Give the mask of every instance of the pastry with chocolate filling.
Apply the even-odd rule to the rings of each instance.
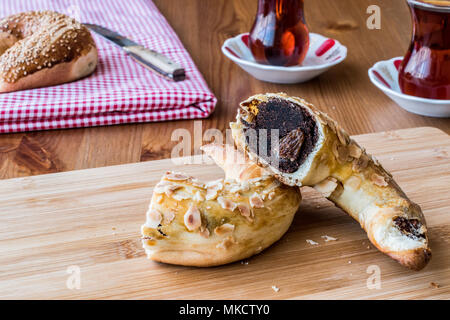
[[[148,210],[146,223],[142,227],[142,239],[144,248],[149,258],[156,261],[179,265],[204,267],[221,265],[247,258],[262,251],[281,238],[288,229],[299,207],[301,199],[299,188],[283,185],[266,170],[258,166],[233,147],[214,144],[203,147],[203,151],[215,160],[218,165],[225,171],[225,179],[203,183],[192,177],[180,173],[168,172],[154,188],[151,202]]]
[[[431,251],[428,245],[426,222],[420,207],[409,199],[394,180],[391,174],[384,169],[379,162],[359,145],[333,120],[302,99],[281,94],[262,94],[253,96],[241,103],[236,122],[230,124],[233,132],[235,143],[260,165],[268,169],[282,182],[291,186],[309,186],[313,187],[359,222],[367,233],[370,240],[377,248],[405,266],[417,270],[423,269],[431,257]]]

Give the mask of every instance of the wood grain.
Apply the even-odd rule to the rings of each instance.
[[[410,15],[405,0],[342,0],[336,1],[322,0],[306,1],[306,18],[311,31],[335,38],[347,46],[349,50],[347,60],[319,77],[305,84],[279,85],[262,82],[251,77],[222,55],[220,48],[225,39],[250,29],[256,10],[256,0],[243,1],[239,0],[153,0],[177,33],[218,99],[217,108],[211,117],[203,121],[203,129],[214,128],[224,131],[235,114],[239,102],[252,94],[264,92],[285,92],[305,98],[336,119],[352,134],[357,134],[422,126],[435,126],[450,134],[450,120],[429,118],[408,113],[399,107],[371,84],[367,75],[367,69],[377,61],[403,55],[408,45],[411,31]],[[172,122],[123,125],[111,127],[77,129],[0,135],[0,178],[21,177],[44,173],[64,171],[167,158],[176,142],[171,141],[171,133],[178,128],[185,128],[192,131],[194,121],[176,121]],[[380,6],[382,23],[381,30],[370,30],[366,28],[367,7],[374,4]]]
[[[61,299],[123,299],[127,298],[164,299],[341,299],[450,299],[450,215],[449,187],[450,183],[450,137],[441,131],[431,128],[417,128],[358,136],[356,140],[376,156],[394,177],[410,198],[421,206],[427,220],[433,257],[429,265],[420,272],[409,271],[375,249],[368,241],[366,235],[357,223],[311,189],[304,189],[302,206],[287,234],[273,246],[243,263],[236,263],[214,268],[188,268],[155,263],[146,259],[140,240],[140,226],[143,222],[153,187],[167,169],[173,169],[194,175],[206,181],[224,175],[216,166],[195,165],[175,166],[169,159],[0,181],[0,298]],[[78,266],[81,271],[81,288],[72,290],[66,287],[68,266]],[[366,271],[373,264],[381,269],[381,289],[367,289],[366,282],[369,276]],[[324,242],[323,235],[335,237],[337,241]],[[308,245],[306,238],[319,242],[317,246]],[[281,289],[278,293],[272,290],[273,284]],[[431,282],[438,284],[439,288],[432,287]]]

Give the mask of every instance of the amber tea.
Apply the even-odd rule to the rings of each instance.
[[[250,48],[255,59],[258,63],[281,66],[292,66],[301,64],[305,58],[309,45],[309,32],[305,22],[304,13],[304,0],[259,0],[256,18],[250,33],[249,42]]]

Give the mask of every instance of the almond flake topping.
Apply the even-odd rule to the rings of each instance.
[[[331,129],[334,132],[336,132],[336,122],[327,115],[328,114],[323,113],[322,114],[324,117],[327,124]]]
[[[195,178],[191,179],[191,181],[192,185],[200,188],[205,188],[205,184],[201,182],[197,179],[193,179]]]
[[[370,155],[370,157],[373,162],[376,166],[380,166],[380,164],[377,158],[376,158],[372,155]]]
[[[339,143],[339,141],[335,140],[332,146],[332,152],[335,157],[338,161],[338,162],[342,164],[346,162],[348,160],[349,156],[349,152],[347,148],[343,145]]]
[[[184,181],[189,179],[190,177],[181,173],[169,172],[167,172],[165,177],[169,180],[180,181]]]
[[[167,185],[165,188],[165,193],[168,197],[169,196],[173,195],[174,192],[182,188],[182,186],[180,185]]]
[[[374,184],[381,187],[385,187],[388,186],[388,183],[386,182],[384,177],[375,173],[374,172],[371,176],[371,179]]]
[[[200,212],[196,206],[192,205],[191,205],[186,213],[185,212],[184,219],[184,223],[187,228],[189,231],[193,231],[201,227],[201,216]]]
[[[168,197],[172,196],[175,191],[180,189],[184,186],[175,184],[170,181],[164,180],[162,180],[156,185],[154,189],[154,193],[158,194],[162,194],[165,193]]]
[[[206,185],[207,191],[206,196],[206,200],[213,200],[218,196],[218,192],[222,190],[223,189],[223,185],[222,180],[215,180],[217,181],[208,182]]]
[[[241,191],[243,191],[244,192],[249,190],[250,188],[250,186],[248,182],[246,181],[245,181],[241,183]]]
[[[194,196],[193,199],[194,201],[198,202],[202,202],[206,199],[205,198],[200,191],[197,191]]]
[[[205,184],[205,187],[209,189],[222,190],[223,188],[223,181],[222,179],[218,179],[218,180],[211,181]]]
[[[238,192],[243,191],[242,186],[243,185],[232,185],[232,187],[230,189],[230,193],[240,193]]]
[[[169,181],[163,180],[162,180],[155,186],[154,191],[154,193],[160,194],[165,193],[167,185],[168,186],[174,185]]]
[[[226,223],[222,225],[217,227],[214,229],[214,233],[219,236],[227,236],[232,234],[235,229],[235,226],[232,224]]]
[[[255,193],[249,198],[250,206],[253,208],[262,208],[264,207],[264,203],[261,197],[256,193]]]
[[[176,192],[171,193],[171,197],[176,200],[179,201],[180,201],[192,198],[192,195],[190,193],[183,191],[178,191],[175,193]]]
[[[239,204],[238,207],[239,212],[240,210],[241,215],[245,217],[249,220],[251,220],[250,218],[252,215],[252,213],[250,209],[247,205],[243,204]]]
[[[352,170],[356,172],[359,172],[367,167],[369,160],[368,156],[367,156],[364,154],[362,154],[359,159],[354,159],[353,161]]]
[[[338,160],[340,163],[344,163],[352,159],[349,159],[349,152],[348,148],[342,145],[338,146]]]
[[[348,146],[349,154],[350,156],[354,158],[358,159],[360,158],[362,154],[362,150],[357,144],[353,142]]]
[[[162,217],[161,212],[155,209],[150,209],[147,213],[147,217],[146,226],[150,228],[157,228],[160,224],[162,220]]]
[[[237,207],[237,204],[230,200],[223,197],[218,197],[217,200],[219,204],[220,204],[222,208],[230,211],[234,211]]]
[[[211,189],[207,189],[206,196],[205,195],[206,200],[215,200],[213,199],[217,198],[218,194],[218,190]]]
[[[175,217],[175,213],[172,211],[168,211],[163,214],[163,224],[166,225],[170,224],[174,219]]]
[[[339,128],[336,129],[337,133],[336,131],[339,141],[345,146],[347,146],[349,138],[347,134],[343,129],[339,127]]]

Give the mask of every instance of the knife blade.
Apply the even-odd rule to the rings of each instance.
[[[86,27],[122,48],[127,54],[137,62],[148,69],[170,80],[177,81],[181,81],[185,79],[185,71],[183,67],[177,63],[171,60],[162,54],[147,48],[123,36],[116,32],[101,26],[95,24],[83,23]]]

